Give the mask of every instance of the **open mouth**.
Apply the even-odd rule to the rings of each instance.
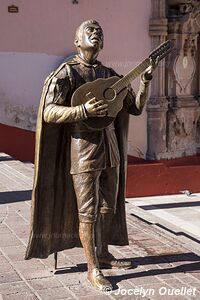
[[[91,37],[91,41],[95,41],[99,42],[101,40],[97,37],[93,37],[92,39]]]

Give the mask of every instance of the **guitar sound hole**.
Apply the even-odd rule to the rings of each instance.
[[[104,97],[105,99],[110,101],[115,99],[116,97],[116,91],[114,90],[115,89],[109,88],[105,90],[104,93]]]

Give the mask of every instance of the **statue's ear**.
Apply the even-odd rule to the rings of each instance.
[[[74,43],[76,47],[77,47],[81,46],[79,44],[79,40],[77,39],[75,39]]]

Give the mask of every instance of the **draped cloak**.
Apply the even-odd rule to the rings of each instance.
[[[35,159],[35,168],[32,196],[30,234],[25,259],[36,258],[46,258],[52,253],[75,247],[81,247],[78,230],[79,224],[76,198],[73,186],[72,177],[70,173],[70,132],[67,123],[61,124],[46,123],[43,119],[43,113],[45,105],[45,99],[50,85],[54,77],[64,65],[70,70],[70,62],[65,62],[46,79],[43,89],[38,114],[36,134]],[[116,211],[112,223],[112,233],[109,238],[109,244],[116,245],[128,245],[128,239],[125,212],[125,187],[127,160],[127,152],[128,114],[126,110],[122,109],[118,114],[115,120],[115,129],[120,155],[120,165],[119,186]],[[136,115],[142,113],[135,108],[130,113]],[[71,84],[73,84],[73,78],[70,78]],[[73,59],[71,64],[73,66]]]

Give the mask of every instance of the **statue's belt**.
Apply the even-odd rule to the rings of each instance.
[[[70,133],[72,133],[87,132],[91,134],[91,130],[87,128],[83,122],[75,122],[69,125],[69,129]],[[112,122],[110,125],[106,127],[106,131],[108,130],[109,131],[115,130],[114,125]],[[105,130],[105,129],[101,129],[97,130],[97,129],[95,130],[95,129],[92,131],[101,131]]]

